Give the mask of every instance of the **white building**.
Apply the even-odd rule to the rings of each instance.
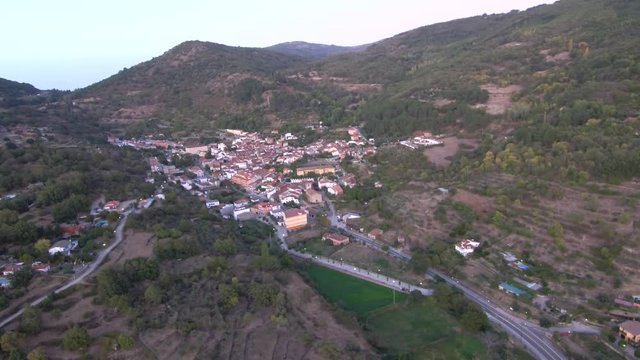
[[[455,250],[462,255],[466,257],[466,256],[473,253],[474,251],[480,244],[479,242],[476,242],[472,239],[468,239],[458,242],[455,246]]]

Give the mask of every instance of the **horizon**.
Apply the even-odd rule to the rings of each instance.
[[[402,0],[390,6],[382,0],[355,0],[345,4],[335,0],[326,1],[321,8],[288,0],[279,1],[277,7],[260,2],[237,4],[212,4],[204,0],[192,0],[187,4],[176,5],[169,1],[128,3],[122,0],[116,0],[107,4],[90,4],[77,0],[66,0],[63,5],[35,0],[26,0],[5,5],[6,20],[0,26],[0,33],[14,35],[4,41],[5,54],[0,60],[0,77],[23,83],[29,83],[42,90],[50,89],[71,90],[85,87],[115,74],[121,70],[151,59],[186,41],[195,40],[218,43],[230,46],[263,48],[281,43],[300,41],[310,43],[344,46],[353,46],[373,43],[422,26],[485,14],[507,13],[512,10],[524,10],[536,6],[555,2],[555,0],[488,0],[480,3],[473,0],[451,0],[445,4]],[[34,13],[34,7],[41,10]]]

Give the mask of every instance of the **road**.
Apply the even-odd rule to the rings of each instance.
[[[498,324],[523,343],[528,350],[538,359],[565,359],[564,355],[551,341],[540,327],[534,324],[513,315],[494,304],[484,296],[466,286],[459,281],[452,278],[435,269],[429,269],[428,274],[432,276],[437,276],[441,278],[451,286],[458,289],[468,298],[479,305],[485,312],[490,320]]]
[[[487,297],[478,293],[469,287],[458,281],[434,269],[430,269],[426,274],[432,277],[436,275],[443,279],[450,285],[460,290],[466,297],[480,306],[484,310],[487,315],[489,320],[499,325],[511,335],[522,343],[528,351],[538,359],[543,360],[563,360],[567,358],[564,355],[546,335],[548,332],[538,326],[538,325],[526,320],[517,317],[500,308],[497,304],[493,304]],[[330,201],[326,201],[329,208],[328,220],[330,220],[331,226],[347,234],[373,248],[380,251],[384,251],[388,254],[404,261],[410,261],[411,257],[394,248],[389,248],[385,251],[381,243],[347,227],[344,223],[337,218],[334,206]]]
[[[357,267],[351,264],[345,262],[300,252],[293,250],[288,250],[288,253],[299,258],[305,259],[325,267],[330,268],[343,273],[395,290],[407,293],[416,290],[426,296],[429,296],[433,294],[433,290],[413,285],[388,276]]]
[[[259,220],[274,227],[278,240],[278,244],[282,250],[296,257],[310,261],[322,266],[327,267],[376,284],[384,286],[391,289],[408,293],[415,290],[420,291],[423,295],[428,296],[432,295],[433,290],[407,283],[391,277],[364,269],[358,267],[343,261],[334,260],[324,257],[297,251],[289,248],[286,241],[287,231],[284,227],[275,224],[269,219],[259,219]]]
[[[48,296],[54,293],[56,294],[62,292],[75,285],[81,282],[96,270],[114,248],[118,246],[123,239],[124,228],[128,217],[132,210],[129,210],[124,213],[114,231],[115,235],[114,241],[106,248],[98,252],[98,255],[95,260],[86,267],[79,275],[75,276],[68,282],[50,293],[35,300],[30,303],[31,306],[36,306],[43,302]],[[23,313],[23,309],[20,309],[0,322],[0,328],[2,328],[17,318]]]

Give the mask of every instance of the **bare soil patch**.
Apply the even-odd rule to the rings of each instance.
[[[486,84],[481,86],[479,86],[490,94],[487,103],[475,105],[474,108],[483,108],[489,115],[500,115],[505,113],[512,103],[511,98],[513,94],[522,90],[522,87],[518,85],[511,85],[504,87],[500,87],[495,84]]]
[[[127,230],[125,233],[123,241],[110,253],[107,262],[100,267],[103,268],[117,264],[121,264],[128,260],[138,257],[149,257],[153,255],[153,247],[156,240],[154,236],[150,233]]]
[[[438,146],[425,149],[424,154],[429,160],[431,162],[438,166],[446,167],[451,163],[452,159],[460,150],[461,145],[469,147],[469,151],[478,147],[478,140],[468,139],[464,139],[456,137],[448,137],[441,139],[445,146]]]
[[[463,189],[459,189],[453,197],[454,200],[464,203],[468,205],[477,213],[482,215],[486,215],[490,213],[494,207],[492,198],[477,194],[472,193]]]

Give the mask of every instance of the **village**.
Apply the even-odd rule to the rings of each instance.
[[[31,272],[47,273],[56,265],[58,273],[63,267],[66,274],[80,273],[95,256],[97,250],[108,245],[106,240],[86,248],[87,239],[80,235],[90,229],[112,229],[126,210],[148,208],[157,200],[164,200],[168,183],[183,189],[199,199],[206,208],[217,212],[223,217],[241,222],[256,219],[277,226],[279,230],[296,235],[309,228],[318,216],[335,219],[341,223],[337,230],[327,226],[311,226],[322,231],[320,238],[328,247],[341,248],[354,241],[361,242],[351,231],[356,232],[369,239],[380,241],[384,233],[382,229],[354,227],[352,220],[360,218],[359,213],[347,212],[339,216],[330,204],[351,189],[360,185],[356,176],[345,171],[340,164],[346,159],[365,163],[366,157],[377,152],[374,139],[367,139],[357,127],[346,128],[348,140],[336,140],[322,139],[303,146],[296,146],[297,136],[289,133],[276,137],[230,129],[220,131],[220,141],[204,144],[150,138],[132,139],[108,138],[109,144],[119,147],[129,147],[147,154],[148,170],[146,181],[155,185],[155,194],[151,198],[130,200],[100,199],[95,202],[88,216],[81,216],[77,222],[61,225],[61,235],[47,242],[47,251],[41,258],[25,260],[4,259],[0,287],[14,287],[15,274],[29,264]],[[525,273],[530,266],[510,252],[502,252],[503,261],[519,275],[501,282],[497,287],[504,295],[503,302],[507,304],[513,299],[536,303],[533,299],[542,293],[543,286],[527,278]],[[638,317],[635,311],[611,310],[609,315],[628,320],[619,326],[619,338],[631,343],[640,342],[640,328],[636,328]],[[423,147],[444,146],[442,136],[417,131],[413,137],[396,144],[414,150]],[[481,241],[468,238],[458,240],[451,246],[464,258],[470,257],[482,245]],[[640,307],[640,295],[629,299],[618,298],[614,301],[619,307],[632,309]],[[550,314],[557,313],[560,318],[567,317],[566,310],[542,302],[541,308]],[[387,247],[409,250],[403,235],[399,235],[394,243],[382,241]],[[307,242],[303,241],[293,247],[305,253]],[[448,194],[448,188],[437,188],[443,194]],[[376,182],[374,187],[384,187],[382,183]]]
[[[262,138],[259,134],[230,129],[224,130],[223,134],[228,141],[203,145],[199,144],[189,145],[163,140],[148,139],[138,140],[121,140],[110,137],[109,142],[116,146],[129,146],[139,150],[163,149],[163,156],[148,157],[150,172],[147,182],[155,182],[154,176],[159,175],[167,181],[178,185],[198,198],[210,209],[218,209],[224,217],[242,221],[261,216],[271,216],[279,220],[290,231],[305,227],[313,206],[324,202],[322,191],[332,196],[341,196],[346,188],[357,187],[357,180],[353,175],[345,173],[340,167],[340,161],[348,157],[358,160],[377,152],[372,139],[366,140],[357,128],[348,128],[349,140],[319,140],[303,147],[294,147],[289,144],[296,136],[288,133],[277,139],[268,137]],[[224,180],[233,185],[239,193],[247,194],[227,204],[215,197],[215,191]],[[179,167],[171,163],[174,156],[196,158],[191,166]]]

